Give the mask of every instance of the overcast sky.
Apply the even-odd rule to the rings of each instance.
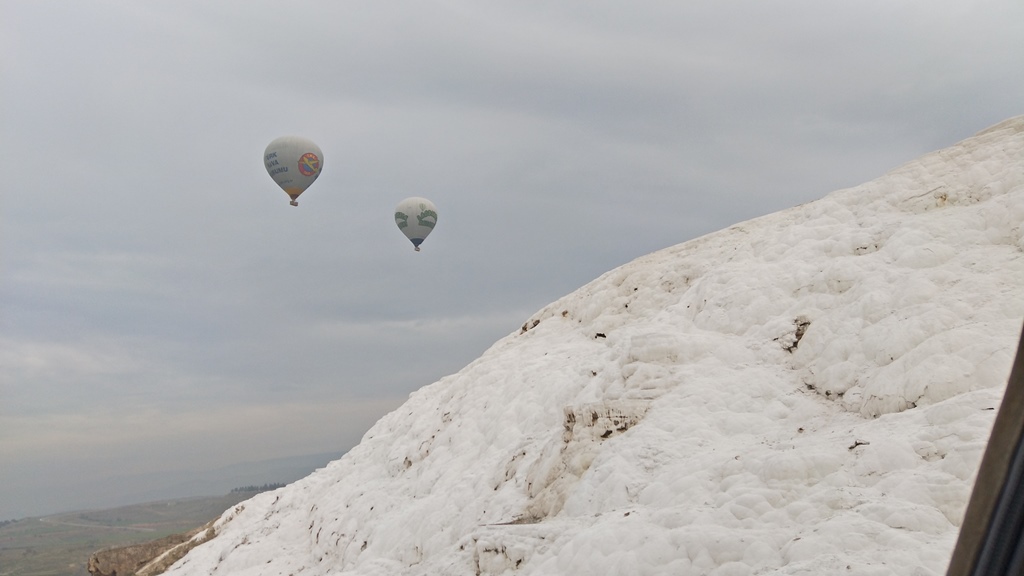
[[[109,476],[207,468],[243,461],[347,449],[412,391],[462,368],[539,308],[633,258],[872,179],[905,162],[1024,112],[1024,4],[1017,0],[501,2],[184,1],[89,0],[62,2],[0,0],[0,155],[3,159],[0,307],[0,518],[74,492],[71,482],[100,481]],[[268,142],[283,134],[312,138],[324,152],[322,175],[293,207],[267,174],[261,158]],[[392,221],[395,204],[407,196],[427,196],[438,207],[438,226],[417,254]]]

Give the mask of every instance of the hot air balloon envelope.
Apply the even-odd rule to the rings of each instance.
[[[323,153],[316,144],[305,138],[293,136],[286,136],[275,139],[267,146],[264,156],[265,166],[270,176],[291,198],[290,205],[297,206],[297,199],[319,176],[322,168],[323,160]]]
[[[395,221],[399,228],[413,244],[416,251],[420,251],[420,245],[434,228],[437,222],[437,213],[436,208],[432,202],[424,198],[418,197],[410,197],[400,202],[395,211]]]

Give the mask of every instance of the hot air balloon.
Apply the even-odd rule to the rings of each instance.
[[[437,223],[437,213],[436,208],[432,202],[424,198],[418,197],[410,197],[400,202],[396,208],[395,215],[395,221],[399,228],[413,244],[416,251],[420,251],[420,245],[431,232]]]
[[[271,177],[291,198],[290,205],[298,206],[296,199],[319,177],[322,168],[323,158],[323,153],[317,145],[308,139],[292,136],[285,136],[273,140],[266,148],[264,158],[266,169]]]

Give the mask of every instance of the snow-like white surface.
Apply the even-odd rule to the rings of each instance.
[[[168,574],[299,575],[656,574],[734,576],[770,574],[943,575],[1009,371],[1024,317],[1024,127],[1023,117],[1011,119],[953,147],[924,156],[870,183],[663,250],[614,270],[542,310],[460,372],[419,390],[399,409],[380,420],[348,455],[299,482],[249,500],[220,518],[217,537],[189,553]]]

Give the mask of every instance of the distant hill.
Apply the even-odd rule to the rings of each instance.
[[[132,545],[190,531],[216,518],[232,506],[262,491],[293,482],[341,457],[343,452],[304,455],[233,464],[209,470],[183,471],[163,474],[111,476],[102,482],[83,485],[72,495],[55,495],[50,509],[32,516],[0,521],[0,576],[88,576],[87,563],[92,554],[102,549]]]
[[[100,510],[79,511],[37,518],[28,518],[0,523],[0,576],[88,576],[87,563],[91,555],[101,549],[124,546],[146,542],[195,529],[220,516],[225,510],[255,495],[258,491],[244,491],[238,490],[219,496],[164,500]]]

